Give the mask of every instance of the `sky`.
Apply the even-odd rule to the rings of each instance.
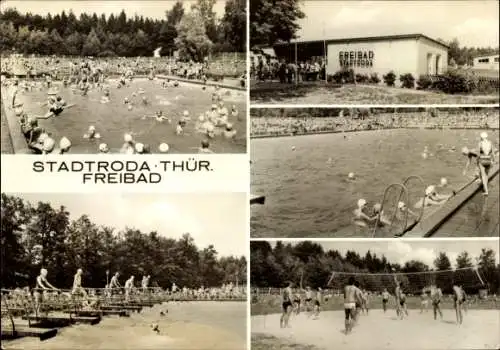
[[[401,34],[413,34],[420,33],[435,39],[441,38],[447,41],[457,38],[462,46],[499,47],[499,2],[478,0],[472,1],[453,1],[449,0],[441,1],[311,1],[307,0],[302,2],[302,9],[307,17],[299,21],[302,29],[298,32],[299,40],[320,40],[324,37],[330,39]]]
[[[466,250],[474,259],[479,256],[482,248],[491,249],[496,252],[496,262],[499,263],[499,241],[495,239],[457,240],[444,240],[428,239],[424,241],[405,241],[399,240],[383,241],[377,240],[341,242],[342,241],[329,242],[321,241],[316,243],[322,245],[325,250],[338,250],[344,257],[348,250],[357,252],[363,257],[369,249],[378,256],[385,255],[388,261],[392,263],[398,263],[402,265],[406,262],[412,260],[419,260],[432,267],[434,260],[440,252],[445,251],[453,267],[455,267],[457,255]]]
[[[165,11],[170,10],[174,5],[176,1],[172,0],[151,1],[147,0],[139,1],[122,1],[114,0],[108,1],[78,0],[69,1],[59,0],[46,1],[44,0],[33,1],[23,0],[2,0],[0,4],[1,9],[12,7],[16,8],[23,13],[30,12],[33,14],[45,15],[49,13],[53,14],[60,13],[64,10],[67,14],[71,8],[77,17],[82,13],[96,13],[99,15],[104,13],[108,16],[112,13],[119,14],[123,8],[127,14],[132,16],[136,13],[143,16],[156,19],[165,19]],[[213,9],[219,19],[224,13],[225,1],[217,1]],[[183,0],[185,10],[188,10],[196,1]]]
[[[50,203],[53,208],[59,208],[62,204],[66,207],[70,214],[71,219],[78,219],[82,214],[87,214],[91,221],[99,225],[105,225],[121,229],[128,227],[138,229],[145,233],[155,231],[168,237],[179,238],[185,233],[190,233],[196,244],[201,249],[213,244],[220,256],[235,255],[239,256],[246,255],[247,249],[246,237],[247,233],[247,202],[245,193],[207,194],[62,194],[16,194],[15,195],[35,204],[40,201]]]

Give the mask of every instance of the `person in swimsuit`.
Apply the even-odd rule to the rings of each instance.
[[[488,137],[487,133],[483,132],[480,136],[481,140],[478,146],[478,151],[474,150],[470,150],[466,147],[462,148],[462,154],[468,157],[466,165],[463,171],[464,176],[465,175],[471,162],[472,158],[476,158],[478,168],[479,176],[481,180],[483,187],[484,195],[488,195],[488,174],[491,167],[495,160],[495,152],[492,144]]]
[[[312,291],[310,286],[308,286],[306,287],[305,296],[306,310],[307,312],[311,312],[312,310],[312,304],[311,306],[312,300]]]
[[[438,319],[437,318],[437,314],[439,313],[441,319],[444,317],[440,308],[440,304],[442,296],[442,292],[440,288],[434,285],[431,289],[431,295],[430,295],[433,307],[434,320]]]
[[[361,227],[368,227],[368,224],[375,221],[377,219],[377,215],[370,217],[366,214],[365,215],[364,210],[366,207],[367,202],[363,199],[359,199],[357,203],[357,207],[353,212],[354,218],[353,216],[353,221],[354,225]]]
[[[388,289],[384,289],[384,291],[382,293],[382,304],[384,313],[386,312],[387,308],[387,304],[389,300],[390,295],[387,290]]]
[[[449,197],[445,199],[438,197],[435,186],[431,185],[426,188],[425,192],[425,196],[415,204],[415,208],[419,209],[423,206],[427,207],[430,206],[440,205],[444,203]]]
[[[344,300],[345,322],[345,332],[346,334],[350,333],[355,323],[356,318],[355,311],[357,303],[361,303],[362,298],[361,295],[361,291],[355,286],[356,282],[353,276],[350,276],[347,284],[344,288]]]
[[[355,304],[354,315],[353,319],[355,324],[357,323],[358,319],[359,316],[362,310],[363,298],[363,296],[362,291],[361,291],[359,282],[356,280],[355,279],[354,285],[357,289],[360,292],[357,292],[358,297],[356,299]]]
[[[111,279],[109,285],[109,289],[110,289],[112,294],[118,294],[118,293],[121,288],[121,286],[118,280],[119,276],[120,276],[119,272],[116,272],[114,276]]]
[[[462,306],[464,304],[465,300],[464,292],[462,288],[455,283],[453,285],[453,292],[454,306],[456,313],[457,324],[461,325],[463,321]]]
[[[491,167],[494,162],[494,152],[493,145],[488,138],[488,134],[484,131],[480,136],[481,140],[478,145],[479,153],[477,160],[484,191],[484,195],[488,195],[488,174]]]
[[[293,283],[289,282],[288,286],[283,290],[282,297],[282,314],[280,318],[280,327],[283,328],[288,328],[289,326],[289,322],[290,316],[292,309],[292,297],[293,293],[292,289]]]
[[[428,297],[426,292],[424,291],[426,290],[422,290],[420,297],[421,301],[421,312],[419,313],[423,313],[425,309],[426,313],[427,311],[428,301]]]
[[[322,289],[318,287],[318,291],[316,293],[316,297],[314,303],[314,317],[317,318],[319,317],[320,309],[322,301]]]
[[[74,276],[74,281],[72,290],[71,294],[73,295],[77,294],[82,295],[85,299],[87,296],[87,294],[85,290],[82,286],[81,278],[82,276],[83,270],[79,268]]]
[[[297,293],[294,295],[293,304],[293,309],[295,314],[298,315],[300,313],[301,299],[299,293]]]
[[[46,269],[42,268],[40,271],[40,275],[36,278],[36,285],[34,289],[35,304],[36,312],[38,313],[40,312],[40,308],[43,301],[43,298],[46,292],[51,290],[55,291],[59,291],[59,290],[48,282],[47,277],[48,272]]]

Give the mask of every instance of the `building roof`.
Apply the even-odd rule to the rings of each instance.
[[[398,40],[413,39],[417,40],[423,38],[442,46],[448,49],[449,45],[445,44],[445,43],[431,38],[423,34],[405,34],[401,35],[376,36],[368,37],[361,37],[351,38],[333,39],[307,40],[293,40],[288,43],[278,43],[272,46],[277,46],[294,44],[321,43],[325,42],[328,43],[351,43],[356,42],[379,41]]]

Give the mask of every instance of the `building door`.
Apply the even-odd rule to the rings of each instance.
[[[441,55],[436,55],[436,59],[435,74],[437,75],[441,74]]]

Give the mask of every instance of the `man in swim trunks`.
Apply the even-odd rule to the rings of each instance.
[[[305,296],[306,310],[307,312],[311,312],[313,308],[312,307],[312,291],[310,286],[308,286],[306,287]]]
[[[358,319],[359,316],[362,310],[363,298],[363,296],[362,291],[361,291],[359,282],[356,280],[355,279],[354,285],[357,289],[358,292],[356,292],[359,297],[359,298],[356,299],[355,304],[354,315],[353,319],[355,324],[357,323]]]
[[[462,288],[455,283],[453,285],[453,292],[454,306],[456,313],[457,324],[461,325],[463,321],[462,306],[465,301],[465,294]]]
[[[424,291],[426,290],[422,290],[420,297],[421,303],[421,312],[419,313],[423,313],[424,309],[427,313],[428,300],[428,297],[426,292]]]
[[[132,275],[125,283],[124,287],[125,291],[125,301],[130,301],[130,296],[134,287],[134,276]]]
[[[38,313],[40,312],[40,308],[43,301],[43,298],[46,292],[51,290],[55,291],[59,291],[59,290],[48,282],[47,277],[48,272],[46,269],[42,268],[40,271],[40,275],[36,278],[36,285],[34,289],[35,304],[36,312]]]
[[[301,300],[299,292],[294,295],[293,304],[293,309],[296,315],[298,315],[300,312]]]
[[[292,309],[292,297],[293,293],[292,289],[293,283],[289,282],[288,286],[283,290],[282,297],[282,314],[280,318],[280,327],[283,328],[288,328],[289,326],[289,320]]]
[[[403,292],[401,286],[401,282],[397,280],[396,276],[395,275],[396,289],[395,288],[396,307],[397,315],[402,319],[403,319],[405,314],[408,315],[408,313],[406,309],[406,296]]]
[[[389,300],[390,295],[387,290],[388,289],[384,289],[384,291],[382,293],[382,304],[384,313],[386,312],[387,308],[387,304]]]
[[[433,307],[434,320],[438,319],[437,318],[437,314],[439,313],[441,320],[443,317],[442,312],[440,308],[440,304],[442,296],[442,292],[440,288],[436,286],[432,286],[431,289],[431,295],[430,295]]]
[[[109,285],[110,290],[111,288],[111,293],[114,294],[118,294],[118,293],[121,288],[121,286],[118,280],[119,276],[120,276],[119,272],[116,272],[114,276],[111,279]]]
[[[319,317],[320,309],[322,301],[322,289],[318,287],[318,291],[316,293],[316,297],[314,303],[314,316],[316,320]]]
[[[85,290],[82,286],[81,278],[82,276],[83,270],[79,268],[74,276],[74,281],[72,291],[71,293],[72,295],[79,294],[83,296],[85,299],[87,296],[87,294]]]
[[[344,288],[344,300],[345,322],[345,332],[346,334],[350,333],[354,325],[356,317],[356,303],[360,303],[362,298],[361,297],[361,291],[355,286],[356,282],[353,276],[350,276],[347,284]]]

